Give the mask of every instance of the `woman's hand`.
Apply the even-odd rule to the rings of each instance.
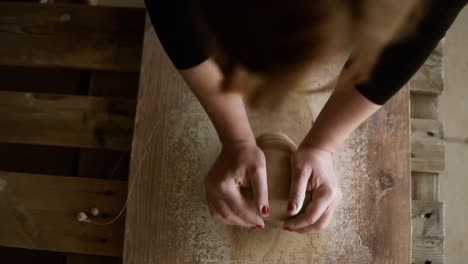
[[[342,197],[342,193],[333,168],[333,158],[332,153],[318,148],[307,146],[301,146],[296,153],[291,156],[291,165],[292,173],[288,211],[292,215],[298,215],[285,223],[284,230],[293,231],[304,234],[323,229],[328,226],[332,218],[334,211]],[[312,192],[312,198],[309,204],[303,205],[307,190]],[[297,214],[304,205],[305,209],[303,213]]]
[[[268,193],[265,156],[262,150],[254,142],[240,142],[224,144],[222,151],[206,178],[205,183],[208,204],[211,214],[216,218],[226,224],[259,229],[264,228],[264,222],[260,214],[266,216],[269,214]],[[257,208],[253,208],[241,193],[241,188],[246,188],[248,187],[252,188],[254,202]]]

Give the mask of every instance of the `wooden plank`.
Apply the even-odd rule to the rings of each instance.
[[[118,214],[126,199],[127,185],[126,181],[110,181],[86,178],[40,175],[0,172],[0,209],[2,213],[2,221],[0,221],[0,245],[5,246],[54,251],[113,256],[118,256],[122,254],[123,231],[124,219],[120,219],[112,225],[99,226],[76,221],[76,214],[94,207],[99,208],[101,213],[95,220],[104,222],[110,220]]]
[[[439,115],[438,112],[438,98],[436,95],[416,94],[411,94],[411,117],[421,119],[429,119],[438,120]]]
[[[442,238],[445,236],[444,217],[444,202],[433,201],[417,200],[413,200],[412,205],[412,233],[413,237],[435,237]]]
[[[411,93],[420,94],[427,94],[440,95],[443,91],[444,87],[443,78],[443,42],[440,42],[436,49],[432,53],[429,57],[424,64],[412,78],[410,82],[411,84]]]
[[[435,120],[421,119],[412,119],[411,153],[412,169],[413,172],[442,172],[445,168],[445,142],[443,139],[443,129],[441,123]]]
[[[444,240],[439,238],[413,238],[413,255],[412,264],[446,264],[445,260],[444,251],[445,253],[444,244]]]
[[[440,139],[433,138],[429,139],[423,138],[424,137],[413,136],[411,140],[411,155],[412,171],[417,172],[440,172],[444,171],[445,167],[445,141]]]
[[[67,96],[63,95],[10,92],[0,91],[0,122],[3,126],[0,132],[0,141],[8,143],[37,144],[59,146],[67,146],[89,148],[102,148],[122,150],[129,150],[131,143],[135,106],[135,102],[131,100],[113,99],[83,96]]]
[[[63,264],[64,255],[63,253],[44,251],[31,250],[18,248],[4,247],[0,246],[0,254],[2,263],[11,264],[9,263],[20,264],[42,263],[53,264]]]
[[[411,213],[411,186],[410,145],[410,85],[407,85],[382,108],[366,122],[372,128],[365,132],[361,131],[355,132],[365,134],[370,140],[367,152],[368,156],[367,163],[370,169],[370,175],[374,175],[374,180],[378,179],[373,188],[379,188],[374,197],[367,197],[376,202],[374,206],[367,204],[366,209],[374,207],[368,212],[370,217],[372,211],[378,215],[368,224],[375,229],[375,239],[373,249],[373,263],[409,263],[411,259],[411,220],[405,215]],[[363,195],[370,189],[364,188],[358,191]],[[352,148],[354,158],[356,155],[356,149]]]
[[[412,118],[411,121],[411,136],[430,140],[431,139],[442,139],[444,138],[443,131],[443,126],[442,122],[436,120],[428,119],[422,119]]]
[[[121,259],[117,257],[113,257],[99,256],[91,255],[73,254],[69,254],[66,260],[66,264],[119,264],[121,263]]]
[[[413,263],[421,264],[432,263],[445,263],[444,248],[445,227],[444,224],[445,220],[444,207],[444,202],[414,200],[413,203],[412,222],[413,244]]]
[[[411,237],[410,158],[409,89],[404,89],[366,123],[356,131],[336,157],[337,173],[341,175],[344,198],[332,223],[327,231],[308,236],[283,231],[268,223],[266,230],[258,232],[225,226],[215,221],[210,215],[206,206],[203,179],[221,148],[215,131],[203,110],[165,55],[150,24],[147,23],[146,29],[135,132],[131,162],[130,181],[135,180],[127,211],[124,263],[179,263],[283,263],[291,260],[296,263],[411,263]],[[254,133],[258,135],[266,131],[282,131],[298,143],[310,127],[310,122],[326,100],[327,96],[315,95],[311,97],[298,96],[291,101],[285,102],[284,109],[278,109],[273,113],[249,113]]]
[[[0,65],[9,65],[49,67],[61,67],[118,71],[138,71],[140,66],[141,50],[145,11],[144,9],[103,7],[90,7],[82,5],[43,5],[20,3],[0,3]]]
[[[437,173],[413,172],[412,173],[412,199],[417,200],[437,201],[439,198],[439,174]]]

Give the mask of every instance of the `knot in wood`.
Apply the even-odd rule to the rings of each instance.
[[[388,173],[383,171],[381,171],[379,176],[380,184],[380,185],[383,190],[393,187],[394,183],[393,177]]]

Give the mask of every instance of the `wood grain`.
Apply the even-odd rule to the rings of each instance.
[[[123,227],[124,223],[122,218],[112,225],[100,226],[77,222],[76,215],[79,211],[86,211],[94,207],[99,208],[102,214],[94,220],[104,222],[117,215],[124,203],[127,191],[127,183],[123,181],[110,181],[86,178],[40,175],[0,172],[0,208],[2,220],[0,224],[0,245],[5,246],[54,251],[113,256],[120,256],[122,252]]]
[[[90,7],[82,5],[44,5],[20,3],[5,3],[1,2],[0,8],[0,65],[36,66],[41,67],[62,67],[84,69],[93,69],[119,71],[138,71],[140,66],[141,50],[145,11],[145,9],[101,7]]]
[[[428,136],[421,137],[416,135],[411,138],[411,155],[412,171],[419,172],[443,172],[445,168],[445,141],[441,139],[433,138],[425,138]]]
[[[372,195],[368,194],[368,198],[375,199],[375,204],[366,204],[364,208],[373,207],[374,212],[369,214],[371,220],[368,224],[377,230],[373,236],[375,257],[372,263],[409,263],[411,258],[411,220],[407,217],[411,212],[411,187],[410,156],[410,118],[409,89],[407,85],[380,110],[370,118],[368,122],[369,130],[365,132],[370,139],[367,162],[371,175],[375,175],[378,180],[378,187],[370,188]],[[361,192],[367,192],[364,188]]]
[[[422,119],[412,118],[411,121],[411,136],[414,137],[430,140],[431,139],[443,139],[444,137],[443,130],[443,126],[442,122],[436,120],[428,119]]]
[[[413,263],[420,264],[418,263],[424,264],[429,262],[432,263],[438,263],[440,264],[445,263],[444,256],[444,246],[445,228],[444,224],[445,220],[444,207],[444,202],[431,201],[415,200],[413,201],[412,224],[412,231],[414,247],[413,248]]]
[[[210,215],[206,206],[202,179],[221,149],[215,131],[203,110],[165,55],[150,24],[146,23],[146,28],[138,104],[131,163],[130,181],[135,180],[135,185],[128,205],[125,238],[124,263],[171,263],[274,263],[411,263],[410,158],[409,89],[404,89],[352,135],[336,158],[336,170],[342,181],[344,198],[328,230],[315,235],[305,236],[283,231],[270,223],[264,231],[258,232],[225,226],[215,221]],[[328,95],[315,95],[311,97],[295,97],[286,103],[284,108],[267,113],[248,112],[256,136],[266,131],[285,133],[297,143],[302,139]]]
[[[425,119],[411,119],[411,150],[412,172],[442,172],[445,168],[445,142],[443,138],[443,127],[441,122],[435,120]]]
[[[129,150],[131,143],[135,106],[135,102],[131,100],[111,99],[97,97],[79,96],[71,96],[52,94],[41,94],[0,91],[0,122],[2,126],[0,133],[0,142],[30,144],[92,148],[102,148],[122,150]]]

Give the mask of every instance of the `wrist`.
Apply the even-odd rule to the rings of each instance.
[[[299,147],[299,148],[308,149],[315,149],[317,150],[326,152],[332,155],[337,151],[341,144],[340,143],[335,141],[329,136],[320,133],[316,133],[313,128],[312,128],[306,136],[303,141]]]
[[[302,144],[299,146],[299,150],[304,150],[308,152],[313,152],[319,154],[333,157],[334,156],[334,152],[324,148],[318,145],[312,145]]]
[[[252,132],[251,134],[246,134],[241,136],[237,136],[225,137],[220,136],[220,140],[223,147],[224,148],[239,147],[256,145],[256,141],[254,136]]]

